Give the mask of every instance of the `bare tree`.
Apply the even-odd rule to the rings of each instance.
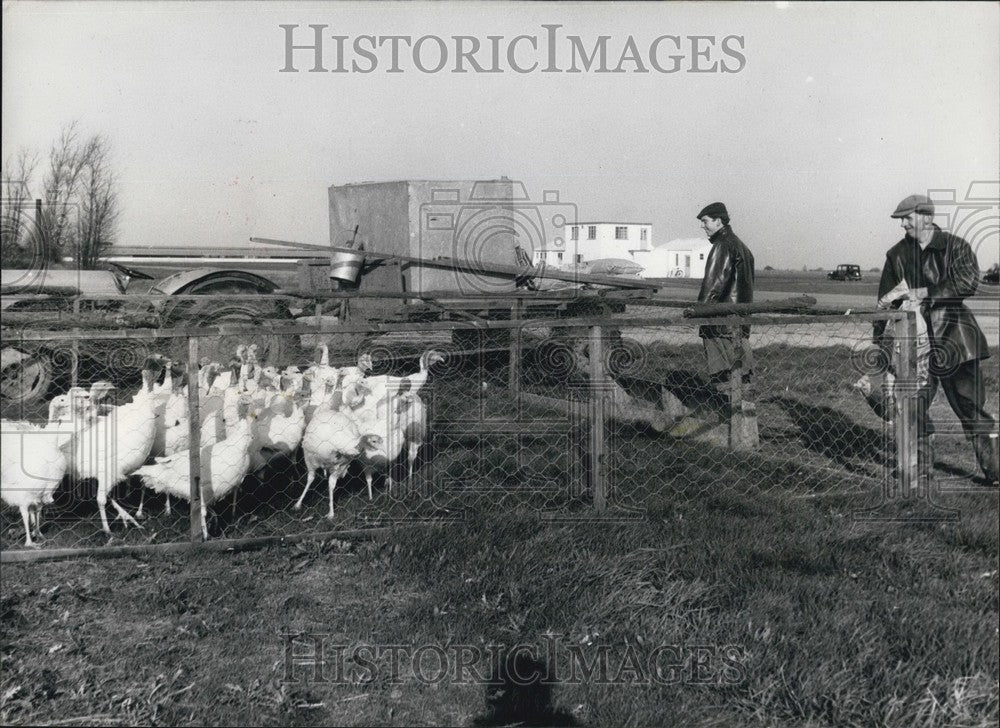
[[[108,144],[103,136],[98,135],[91,138],[83,149],[84,165],[80,181],[80,227],[74,256],[81,268],[94,268],[99,259],[113,243],[116,232],[119,212],[116,177],[110,165]]]
[[[74,250],[80,223],[79,206],[77,198],[81,177],[85,163],[84,150],[80,145],[77,125],[75,121],[63,128],[59,140],[53,145],[49,155],[49,171],[44,181],[44,205],[41,225],[46,242],[46,248],[51,260],[55,261]]]
[[[37,154],[22,148],[13,156],[9,157],[4,161],[2,194],[0,199],[0,261],[7,267],[29,267],[34,259],[43,258],[42,240],[35,222],[30,190],[38,159]]]
[[[73,122],[65,127],[49,152],[49,169],[44,181],[44,206],[39,226],[46,261],[54,262],[69,255],[80,268],[94,268],[100,257],[114,242],[119,214],[119,203],[116,180],[111,164],[109,143],[103,135],[95,135],[85,139],[81,135],[77,123]]]

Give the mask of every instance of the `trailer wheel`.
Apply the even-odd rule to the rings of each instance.
[[[297,336],[269,334],[276,326],[293,325],[295,320],[284,301],[268,300],[255,301],[251,300],[219,304],[218,299],[204,301],[192,300],[178,301],[170,305],[168,319],[172,326],[197,327],[228,325],[255,328],[253,335],[226,335],[200,338],[199,343],[199,356],[223,363],[231,359],[239,345],[258,344],[257,356],[259,361],[283,367],[289,357],[295,358],[298,353]],[[264,285],[259,277],[237,272],[230,272],[207,277],[192,283],[177,292],[184,294],[203,294],[244,296],[270,293],[272,289]],[[187,358],[187,339],[175,339],[170,347],[173,356],[183,360]]]
[[[205,357],[223,364],[232,357],[240,345],[258,345],[257,357],[260,362],[283,367],[287,358],[296,356],[298,336],[269,333],[277,326],[295,324],[290,314],[284,319],[276,319],[270,307],[263,308],[251,305],[233,304],[211,310],[203,309],[190,313],[174,325],[189,327],[226,327],[253,328],[252,334],[228,334],[224,332],[218,336],[199,338],[199,357]],[[186,360],[188,351],[186,338],[174,340],[171,350],[179,360]]]
[[[5,402],[28,404],[41,400],[46,396],[53,382],[53,369],[50,357],[43,351],[27,354],[16,349],[9,348],[3,350],[2,363],[2,371],[0,371],[0,397]]]

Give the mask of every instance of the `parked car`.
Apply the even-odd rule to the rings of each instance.
[[[832,280],[849,281],[858,281],[862,280],[861,269],[859,265],[851,264],[839,264],[835,270],[828,273],[828,278]]]
[[[996,285],[1000,283],[1000,264],[995,264],[983,274],[982,282]]]

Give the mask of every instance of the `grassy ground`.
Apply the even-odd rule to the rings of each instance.
[[[988,495],[964,501],[974,511],[955,525],[904,523],[851,525],[849,502],[790,500],[763,493],[696,493],[674,488],[639,522],[544,523],[529,513],[473,513],[463,522],[433,527],[401,527],[379,544],[311,543],[250,553],[3,566],[0,720],[5,724],[288,725],[455,725],[511,723],[609,725],[842,725],[995,726],[997,715],[997,507]],[[486,645],[528,645],[553,683],[549,688],[514,690],[513,706],[497,695]],[[312,654],[323,643],[323,668],[287,656]],[[403,645],[396,659],[384,649]]]

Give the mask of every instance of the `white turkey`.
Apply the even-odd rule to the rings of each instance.
[[[70,458],[70,466],[78,479],[93,478],[97,480],[97,499],[103,530],[110,534],[105,505],[110,502],[122,520],[140,526],[112,497],[113,489],[146,461],[152,448],[156,427],[155,401],[149,391],[152,374],[151,367],[145,366],[142,373],[145,386],[130,403],[115,407],[105,416],[100,417],[74,435],[62,448]]]
[[[41,538],[41,512],[43,507],[53,502],[53,494],[67,471],[67,458],[61,448],[58,434],[37,427],[31,423],[3,420],[0,424],[0,461],[0,500],[20,510],[25,530],[25,545],[31,547],[35,545],[31,537]]]
[[[255,415],[247,398],[242,398],[237,405],[238,418],[225,439],[202,448],[200,453],[201,519],[203,537],[207,540],[208,534],[206,518],[207,508],[238,488],[248,473],[250,465],[250,450],[253,439],[253,420]],[[157,458],[156,463],[139,468],[136,472],[143,480],[144,485],[152,490],[190,501],[190,449],[169,457]]]
[[[391,398],[382,415],[371,421],[365,421],[364,427],[359,427],[360,431],[379,435],[382,446],[363,453],[358,459],[363,468],[370,500],[372,496],[373,478],[379,474],[385,475],[387,488],[391,494],[393,484],[392,467],[401,454],[406,441],[403,428],[408,413],[418,396],[409,392]],[[383,412],[381,404],[377,412]]]
[[[381,439],[378,435],[360,432],[352,418],[333,404],[334,400],[352,403],[360,402],[364,390],[361,382],[356,382],[342,396],[339,386],[329,399],[317,408],[306,428],[302,441],[303,454],[308,473],[305,488],[293,508],[300,509],[318,470],[325,470],[327,474],[329,499],[328,519],[334,517],[333,497],[335,488],[340,478],[346,473],[351,461],[367,452],[373,452],[381,447]]]

